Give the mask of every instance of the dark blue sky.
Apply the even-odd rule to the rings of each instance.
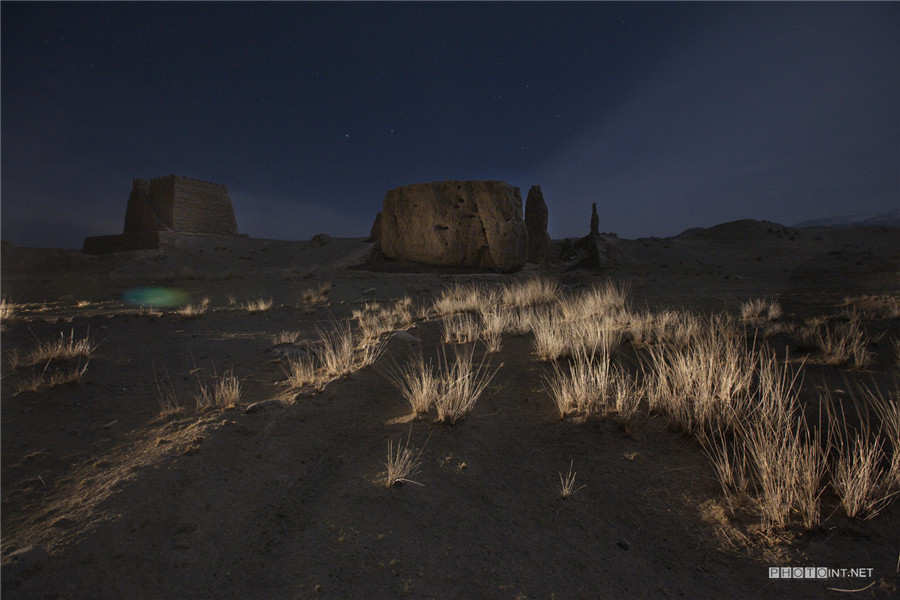
[[[520,187],[524,198],[531,184],[541,184],[548,204],[553,238],[587,233],[591,202],[598,202],[602,229],[630,237],[668,234],[745,217],[789,223],[816,217],[884,211],[900,207],[900,3],[500,3],[1,3],[2,39],[2,237],[18,244],[79,247],[84,236],[120,233],[132,179],[173,173],[228,184],[240,230],[258,238],[307,239],[317,233],[365,236],[387,190],[404,184],[449,179],[502,179]]]

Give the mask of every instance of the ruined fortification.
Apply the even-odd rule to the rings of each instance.
[[[157,249],[174,239],[179,234],[238,235],[237,225],[227,186],[176,175],[148,179],[134,179],[126,211],[124,231],[121,235],[100,236],[86,238],[83,248],[83,253],[94,254],[149,249]]]

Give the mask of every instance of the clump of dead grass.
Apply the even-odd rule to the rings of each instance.
[[[301,296],[302,302],[308,305],[314,306],[328,303],[328,295],[334,286],[330,280],[322,282],[318,287],[306,289]]]
[[[421,451],[415,454],[408,444],[404,445],[399,440],[395,450],[392,439],[389,443],[387,460],[383,463],[387,469],[381,482],[386,488],[390,488],[396,485],[406,483],[422,486],[423,484],[409,479],[420,471],[421,463]]]
[[[272,345],[288,344],[292,344],[296,343],[300,336],[300,332],[295,330],[291,331],[283,330],[278,333],[271,336]]]
[[[166,370],[166,380],[162,381],[156,374],[155,364],[153,368],[154,374],[154,378],[157,389],[157,399],[160,409],[160,416],[167,417],[179,414],[183,411],[183,407],[174,388],[171,379]]]
[[[512,328],[513,314],[511,309],[497,308],[492,308],[482,313],[482,320],[480,336],[484,342],[489,353],[496,353],[500,351],[502,343],[502,335]]]
[[[290,388],[295,390],[302,389],[308,386],[312,386],[321,391],[328,379],[324,373],[320,365],[316,354],[306,354],[308,355],[297,356],[289,358],[286,362],[287,366],[285,370],[286,379],[284,381]]]
[[[868,342],[865,332],[856,320],[832,325],[825,325],[816,332],[814,340],[821,352],[826,363],[837,366],[849,365],[858,369],[867,369],[874,361],[874,354],[868,351]]]
[[[465,284],[455,283],[442,290],[435,300],[432,309],[436,316],[446,316],[461,313],[477,313],[498,303],[499,291],[481,284],[473,283]]]
[[[474,361],[474,345],[455,347],[453,360],[448,359],[444,348],[438,369],[439,387],[439,394],[434,404],[437,414],[436,422],[452,425],[458,422],[468,415],[491,381],[499,368],[493,369],[484,358],[476,365]]]
[[[900,318],[900,296],[890,295],[863,295],[844,298],[843,304],[838,313],[842,317],[852,320],[863,318],[871,320],[879,320]]]
[[[432,406],[436,404],[441,394],[441,381],[436,375],[431,363],[425,361],[422,354],[418,353],[414,359],[402,367],[394,363],[385,369],[385,376],[400,393],[409,404],[413,412],[418,416],[426,414]]]
[[[228,370],[220,377],[215,377],[211,385],[199,383],[197,394],[195,394],[195,401],[197,410],[204,410],[208,408],[232,408],[239,404],[242,391],[240,380],[234,375],[232,370]]]
[[[771,321],[777,319],[783,314],[783,310],[781,306],[777,301],[764,298],[758,298],[745,301],[740,308],[741,318],[745,320],[753,320]]]
[[[512,307],[525,307],[555,303],[561,295],[561,289],[558,281],[545,277],[534,277],[529,279],[512,282],[505,286],[500,293],[500,303],[505,306]]]
[[[76,339],[74,335],[74,328],[67,337],[61,332],[59,338],[40,342],[27,356],[27,364],[33,365],[56,360],[63,361],[78,358],[90,358],[97,346],[95,339],[88,333],[83,337]]]
[[[386,306],[376,302],[368,302],[360,309],[352,310],[352,317],[357,320],[364,340],[378,340],[383,336],[397,331],[409,328],[414,321],[414,314],[415,310],[412,300],[409,296],[405,296]]]
[[[585,487],[584,485],[575,488],[575,480],[577,473],[573,471],[574,465],[574,460],[572,460],[566,477],[559,471],[560,489],[560,495],[562,500],[567,500],[571,495]]]
[[[247,302],[242,305],[242,308],[250,313],[256,313],[268,311],[274,306],[274,301],[270,298],[259,298]]]
[[[207,312],[210,301],[210,298],[204,298],[195,304],[188,304],[176,311],[178,314],[188,319],[194,318],[198,318]]]
[[[442,332],[442,338],[444,343],[465,344],[476,341],[479,337],[482,331],[481,324],[477,315],[465,313],[446,316],[443,320],[441,328]]]
[[[0,325],[6,322],[11,320],[15,317],[16,313],[16,305],[9,301],[5,297],[0,300]]]

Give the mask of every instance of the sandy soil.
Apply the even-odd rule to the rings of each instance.
[[[900,503],[895,502],[872,520],[848,520],[828,491],[823,499],[827,518],[821,529],[765,532],[743,512],[728,512],[713,472],[696,439],[668,429],[662,417],[642,415],[627,431],[613,421],[560,419],[542,384],[549,365],[534,360],[529,337],[508,335],[493,364],[503,365],[470,416],[451,428],[406,418],[409,408],[381,371],[388,357],[401,362],[415,349],[410,342],[394,337],[378,364],[331,383],[320,394],[288,395],[271,336],[286,329],[311,338],[317,325],[347,317],[367,299],[391,300],[406,294],[423,304],[452,281],[498,282],[542,273],[535,264],[514,275],[427,269],[410,265],[356,269],[372,246],[359,239],[329,239],[322,243],[198,238],[166,251],[89,257],[74,251],[2,247],[2,295],[17,306],[2,333],[2,541],[4,598],[700,598],[849,597],[830,588],[866,590],[851,597],[899,597]],[[635,307],[737,312],[743,300],[764,296],[781,300],[787,323],[836,312],[848,295],[900,295],[900,232],[876,228],[794,230],[766,222],[741,221],[665,239],[610,239],[604,272],[567,271],[563,262],[550,269],[570,291],[605,277],[630,284]],[[900,318],[863,320],[877,361],[866,372],[808,362],[804,369],[810,399],[824,386],[840,398],[854,382],[875,383],[885,390],[897,389],[898,363],[892,340],[900,339]],[[72,333],[98,341],[82,383],[19,391],[41,366],[11,368],[11,353],[26,354],[38,341]],[[193,299],[210,298],[209,312],[189,320],[169,308],[152,311],[124,303],[123,292],[146,285],[181,289]],[[194,411],[190,400],[198,382],[231,368],[245,391],[237,409]],[[403,440],[421,451],[422,468],[411,484],[387,488],[379,484],[389,442]],[[773,565],[872,569],[871,576],[814,580],[769,579]],[[183,414],[163,418],[156,398],[163,372],[187,406]],[[439,321],[424,319],[409,329],[429,354],[440,346]],[[304,306],[301,293],[327,280],[333,283],[327,306]],[[572,462],[582,489],[561,500],[558,480]],[[275,300],[273,308],[253,315],[238,305],[261,296]],[[253,402],[284,399],[247,413]]]

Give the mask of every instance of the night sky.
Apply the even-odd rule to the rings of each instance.
[[[3,3],[0,7],[2,38],[2,238],[23,245],[80,247],[85,236],[121,233],[132,178],[176,174],[228,184],[240,231],[255,237],[304,240],[321,231],[336,236],[366,236],[387,190],[405,184],[453,179],[500,179],[520,187],[524,199],[530,185],[541,184],[550,212],[550,235],[555,238],[587,234],[591,202],[598,202],[600,229],[626,237],[661,236],[741,218],[766,219],[786,224],[818,217],[887,211],[900,207],[900,3],[566,3],[76,3]]]

